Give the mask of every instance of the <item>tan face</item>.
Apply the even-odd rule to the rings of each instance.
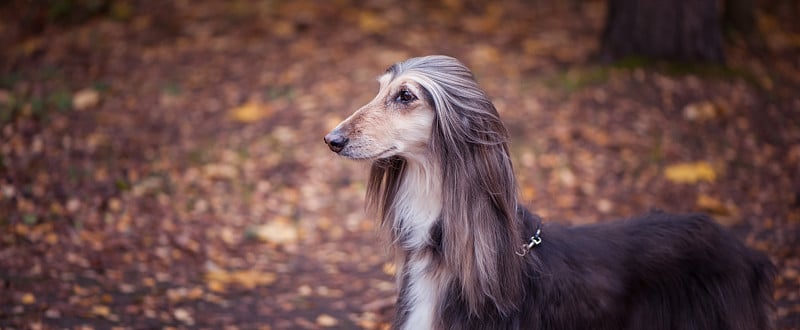
[[[390,81],[392,75],[386,74],[379,79],[380,85],[380,90],[374,99],[362,107],[341,123],[331,132],[324,139],[331,150],[342,156],[354,159],[374,159],[385,158],[397,155],[410,157],[424,152],[427,148],[435,115],[432,107],[425,100],[422,88],[409,77],[401,76]]]

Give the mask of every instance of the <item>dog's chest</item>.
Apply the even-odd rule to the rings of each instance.
[[[422,259],[410,261],[405,267],[406,277],[405,290],[403,290],[407,296],[402,299],[406,302],[404,306],[407,310],[405,321],[402,325],[401,329],[411,330],[424,329],[434,329],[435,314],[438,307],[439,292],[440,288],[436,284],[433,274],[429,273],[431,258],[422,258]]]
[[[404,183],[398,191],[397,201],[395,205],[396,214],[395,227],[399,229],[400,241],[404,250],[418,250],[431,243],[430,231],[442,211],[442,199],[440,189],[436,177],[432,177],[423,171],[412,168],[406,177]]]

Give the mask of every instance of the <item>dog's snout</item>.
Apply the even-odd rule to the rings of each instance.
[[[338,153],[346,146],[349,140],[346,136],[340,134],[334,131],[326,135],[324,138],[325,143],[328,145],[331,151]]]

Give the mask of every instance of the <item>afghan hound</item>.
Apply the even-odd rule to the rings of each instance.
[[[774,268],[766,256],[749,249],[703,214],[675,215],[657,212],[622,221],[575,227],[541,223],[541,219],[518,204],[515,178],[507,144],[508,134],[495,108],[477,84],[470,70],[453,57],[441,56],[412,58],[393,65],[378,80],[381,87],[376,97],[337,126],[323,139],[332,151],[347,158],[372,161],[366,196],[368,208],[376,213],[397,257],[398,294],[394,329],[642,329],[663,330],[686,329],[769,329]]]

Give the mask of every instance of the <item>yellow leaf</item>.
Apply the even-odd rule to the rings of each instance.
[[[501,52],[496,48],[490,45],[484,44],[478,44],[472,48],[470,55],[472,61],[476,63],[480,63],[484,64],[489,63],[496,63],[500,61],[501,56]]]
[[[388,275],[393,276],[396,274],[396,267],[395,263],[391,262],[387,262],[383,264],[382,269],[383,272]]]
[[[178,308],[173,312],[173,316],[178,320],[188,325],[193,325],[195,321],[194,320],[192,316],[187,310],[182,308]]]
[[[388,22],[384,19],[373,13],[368,11],[362,11],[359,15],[359,26],[362,31],[369,33],[380,33],[385,31],[389,26]]]
[[[99,316],[106,316],[110,315],[110,309],[108,306],[100,305],[96,305],[92,307],[92,314]]]
[[[204,293],[202,289],[199,287],[195,287],[188,291],[188,292],[186,296],[188,299],[193,300],[199,299],[203,294]]]
[[[531,201],[535,199],[536,195],[536,189],[533,187],[529,186],[525,186],[522,190],[521,194],[524,201]]]
[[[142,284],[149,287],[154,287],[155,285],[155,281],[153,278],[147,277],[142,280]]]
[[[232,282],[239,284],[244,287],[248,289],[252,289],[257,286],[266,285],[272,284],[277,278],[276,274],[269,273],[265,273],[257,271],[238,271],[232,273]]]
[[[251,101],[230,110],[230,114],[233,120],[244,123],[253,123],[263,119],[271,115],[273,111],[273,109],[267,105],[261,102],[255,101]]]
[[[284,244],[293,243],[297,241],[299,237],[299,233],[295,225],[284,219],[277,219],[269,223],[252,227],[250,232],[261,241],[279,244]]]
[[[718,116],[719,112],[718,107],[713,103],[709,101],[700,102],[694,103],[689,104],[684,107],[683,112],[684,118],[690,121],[704,121],[708,120],[713,119]]]
[[[22,223],[17,223],[14,227],[14,232],[19,235],[22,236],[27,236],[30,231],[28,226]]]
[[[733,205],[730,206],[716,198],[703,194],[698,195],[696,202],[697,207],[706,212],[718,215],[725,216],[735,215],[736,209]]]
[[[73,107],[77,110],[83,110],[94,106],[98,104],[100,100],[100,96],[99,92],[91,88],[87,88],[79,91],[74,94],[72,99],[72,103]]]
[[[89,290],[78,285],[74,285],[73,288],[73,293],[76,295],[81,296],[85,296],[89,294],[90,294],[90,290]]]
[[[724,206],[722,202],[715,198],[704,194],[699,194],[696,201],[697,206],[702,209],[711,211],[723,209],[724,211]]]
[[[54,233],[48,233],[50,234],[46,234],[44,239],[45,241],[46,242],[51,245],[54,245],[58,243],[58,236]]]
[[[226,288],[224,283],[219,281],[216,281],[210,280],[207,282],[207,286],[210,291],[218,293],[221,293],[225,292]]]
[[[272,24],[272,28],[270,30],[276,37],[287,39],[294,36],[295,32],[295,26],[290,21],[284,20],[277,20]]]
[[[607,213],[611,212],[613,208],[613,204],[610,200],[603,198],[598,200],[596,204],[596,208],[601,212],[603,213]]]
[[[228,180],[235,179],[239,173],[237,168],[233,165],[221,163],[211,163],[213,164],[208,164],[203,167],[203,171],[205,176],[210,179],[215,180]]]
[[[459,11],[463,8],[463,4],[462,0],[444,0],[443,2],[450,10],[455,11]]]
[[[716,173],[709,163],[700,161],[702,162],[686,163],[681,163],[669,166],[665,168],[664,174],[668,180],[677,183],[695,183],[699,181],[704,181],[713,182],[716,178]]]
[[[339,321],[335,318],[327,314],[322,314],[317,317],[316,321],[317,325],[324,327],[333,327],[337,325]]]
[[[30,293],[25,293],[21,298],[21,302],[26,305],[34,304],[36,300],[34,295]]]
[[[211,281],[224,282],[222,283],[230,281],[230,277],[229,273],[223,270],[214,270],[206,273],[206,280]]]
[[[224,270],[215,270],[207,272],[205,276],[209,290],[216,292],[223,292],[228,284],[237,284],[246,288],[251,289],[258,286],[269,285],[273,283],[277,280],[276,274],[263,272],[254,270],[234,271],[229,272]]]

